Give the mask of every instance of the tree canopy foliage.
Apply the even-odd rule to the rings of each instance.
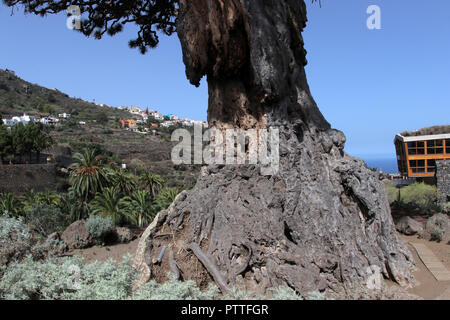
[[[176,30],[175,23],[178,7],[178,0],[148,0],[126,1],[108,0],[110,1],[61,1],[39,0],[30,1],[22,0],[2,0],[5,4],[11,7],[23,6],[25,12],[44,16],[47,14],[54,14],[66,12],[70,5],[79,6],[82,15],[80,32],[87,36],[93,36],[97,39],[101,39],[105,33],[112,36],[122,31],[125,24],[135,24],[138,28],[137,37],[129,41],[130,47],[139,49],[144,55],[148,48],[155,48],[159,42],[158,31],[171,36]]]
[[[26,12],[44,16],[47,14],[55,14],[68,11],[69,6],[74,5],[79,7],[82,15],[80,32],[87,36],[93,36],[97,39],[101,39],[105,33],[112,36],[122,31],[125,24],[135,24],[138,28],[137,37],[129,41],[130,48],[138,48],[142,54],[145,54],[149,48],[156,48],[159,42],[158,31],[170,36],[176,31],[176,22],[179,6],[179,0],[154,0],[120,1],[116,0],[100,1],[81,0],[74,1],[34,0],[30,1],[24,0],[2,0],[5,4],[11,7],[23,6]],[[321,0],[311,0],[312,3],[318,2],[321,6]]]
[[[31,156],[31,152],[36,152],[36,161],[39,161],[41,151],[45,149],[50,148],[53,144],[53,138],[45,132],[42,124],[30,122],[26,126],[21,123],[14,125],[10,130],[4,125],[0,123],[0,161],[2,161],[6,158],[12,159],[17,155],[21,156],[27,153]]]

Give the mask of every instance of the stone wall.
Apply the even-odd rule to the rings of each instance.
[[[43,191],[47,189],[51,190],[55,190],[57,183],[57,179],[56,164],[29,164],[7,165],[0,165],[0,192],[23,193],[30,189],[34,189],[36,191]]]
[[[442,204],[450,201],[450,160],[449,159],[445,160],[436,160],[436,180],[438,191],[438,203]]]

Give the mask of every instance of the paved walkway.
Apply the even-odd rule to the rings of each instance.
[[[410,244],[414,247],[417,252],[419,257],[427,268],[433,275],[437,281],[450,281],[450,272],[433,253],[425,244],[420,243],[416,243],[410,242]],[[447,292],[447,296],[450,293],[450,292]]]
[[[450,288],[447,289],[447,290],[443,292],[440,296],[436,297],[435,300],[450,300]]]

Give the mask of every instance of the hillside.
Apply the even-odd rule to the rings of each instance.
[[[50,114],[69,113],[80,119],[92,120],[101,119],[105,115],[110,119],[129,117],[129,113],[112,107],[102,106],[87,102],[77,98],[73,98],[62,92],[56,89],[49,89],[26,81],[20,78],[9,71],[0,69],[0,113],[4,118],[12,116],[17,116],[26,113],[32,115],[46,116]]]
[[[56,144],[48,153],[56,156],[58,167],[66,167],[71,164],[73,160],[72,155],[76,152],[81,152],[84,148],[94,145],[115,157],[119,162],[124,163],[134,172],[138,169],[144,169],[161,175],[170,187],[184,188],[194,184],[199,173],[199,167],[194,165],[175,166],[171,160],[171,149],[176,144],[170,141],[171,128],[158,128],[159,135],[155,136],[132,132],[119,128],[118,119],[133,117],[129,112],[106,106],[101,106],[78,99],[70,97],[66,94],[55,89],[48,89],[21,79],[9,71],[0,69],[0,114],[5,118],[16,116],[26,113],[30,115],[44,116],[61,113],[70,113],[75,121],[64,121],[55,127],[46,128]],[[12,185],[5,179],[3,189],[14,192],[23,192],[20,183]],[[81,126],[76,122],[80,120],[87,120],[85,125]],[[30,179],[31,183],[44,178],[36,174],[37,179]],[[54,178],[55,182],[48,185],[52,185],[51,189],[59,189]],[[12,173],[16,168],[8,167]],[[110,121],[91,121],[102,119]],[[0,190],[2,190],[2,181],[0,181]],[[39,189],[38,185],[34,184],[35,189]]]
[[[112,154],[123,163],[126,163],[128,168],[133,172],[137,169],[144,169],[159,174],[167,181],[167,185],[171,187],[178,187],[183,188],[194,184],[200,172],[200,167],[195,165],[174,165],[171,160],[171,151],[176,142],[170,142],[167,135],[161,135],[157,136],[149,135],[145,135],[121,129],[108,128],[98,125],[88,125],[81,127],[66,127],[62,130],[55,130],[50,133],[57,145],[66,148],[70,148],[69,154],[82,151],[82,149],[90,145],[97,145],[107,152]]]

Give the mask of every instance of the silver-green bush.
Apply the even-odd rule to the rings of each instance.
[[[436,241],[441,242],[445,234],[445,230],[439,226],[437,225],[436,224],[431,232],[431,239],[432,241]]]
[[[211,300],[219,298],[219,289],[214,285],[210,285],[208,289],[204,293],[197,287],[195,282],[191,280],[185,281],[177,281],[173,275],[169,274],[169,281],[159,284],[153,280],[141,285],[135,292],[132,299],[139,300]]]
[[[446,214],[449,215],[450,215],[450,202],[448,202],[442,205],[441,206],[441,211]]]
[[[23,263],[16,263],[11,265],[6,269],[0,283],[0,297],[3,299],[22,300],[35,299],[59,299],[63,297],[67,288],[67,281],[71,275],[67,272],[70,265],[81,265],[79,261],[74,258],[55,259],[51,258],[47,261],[39,262],[34,261],[30,255]]]
[[[6,265],[13,261],[23,258],[25,255],[29,254],[34,241],[31,233],[27,226],[23,222],[22,218],[16,218],[5,216],[0,216],[0,265]]]
[[[44,261],[34,261],[30,255],[23,263],[14,263],[4,270],[4,274],[0,282],[0,297],[4,299],[49,299],[53,300],[68,299],[84,299],[88,300],[103,299],[112,300],[128,298],[131,294],[134,272],[131,265],[131,256],[126,257],[118,266],[111,260],[102,263],[96,262],[89,264],[83,264],[82,259],[78,257],[50,258]]]
[[[69,217],[59,209],[56,205],[43,204],[39,204],[33,206],[26,216],[26,222],[34,227],[34,230],[41,234],[43,236],[47,236],[54,232],[62,233],[70,223]]]
[[[273,290],[273,293],[271,299],[274,300],[303,300],[302,296],[296,293],[296,291],[289,287],[283,286],[277,288]]]
[[[258,295],[254,293],[233,289],[228,295],[222,295],[217,287],[211,283],[206,291],[201,291],[193,280],[179,281],[169,274],[169,281],[160,284],[153,280],[144,284],[140,284],[133,293],[133,287],[136,283],[138,276],[131,263],[133,257],[129,255],[124,257],[121,263],[116,263],[111,259],[105,262],[96,262],[85,265],[79,256],[57,258],[51,257],[46,260],[36,261],[29,255],[22,263],[16,263],[2,267],[3,276],[0,280],[0,299],[26,300],[30,299],[49,300],[123,300],[127,299],[138,300],[199,300],[230,299],[249,300],[253,299],[294,300],[304,299],[292,289],[287,287],[280,287],[274,290],[270,297]],[[313,292],[307,295],[307,300],[318,300],[326,299],[325,294],[317,292]]]
[[[78,299],[87,300],[121,300],[125,299],[144,300],[206,300],[219,298],[219,291],[216,286],[211,285],[204,293],[196,285],[194,281],[178,281],[172,275],[168,281],[160,285],[153,280],[140,286],[133,295],[132,288],[137,278],[131,262],[131,255],[125,257],[121,263],[117,265],[112,259],[102,263],[98,262],[83,264],[82,259],[78,257],[50,258],[45,261],[34,261],[30,255],[23,263],[14,263],[7,268],[3,267],[4,274],[0,281],[0,298],[17,300],[28,299],[74,300]]]
[[[24,223],[22,218],[16,218],[5,216],[0,216],[0,245],[6,245],[11,244],[11,241],[28,241],[32,238],[32,234],[30,232],[28,228]]]
[[[86,230],[91,234],[93,238],[99,240],[103,240],[105,236],[112,232],[115,228],[115,225],[113,221],[110,217],[102,217],[98,215],[91,215],[86,221],[85,226],[86,224]]]

